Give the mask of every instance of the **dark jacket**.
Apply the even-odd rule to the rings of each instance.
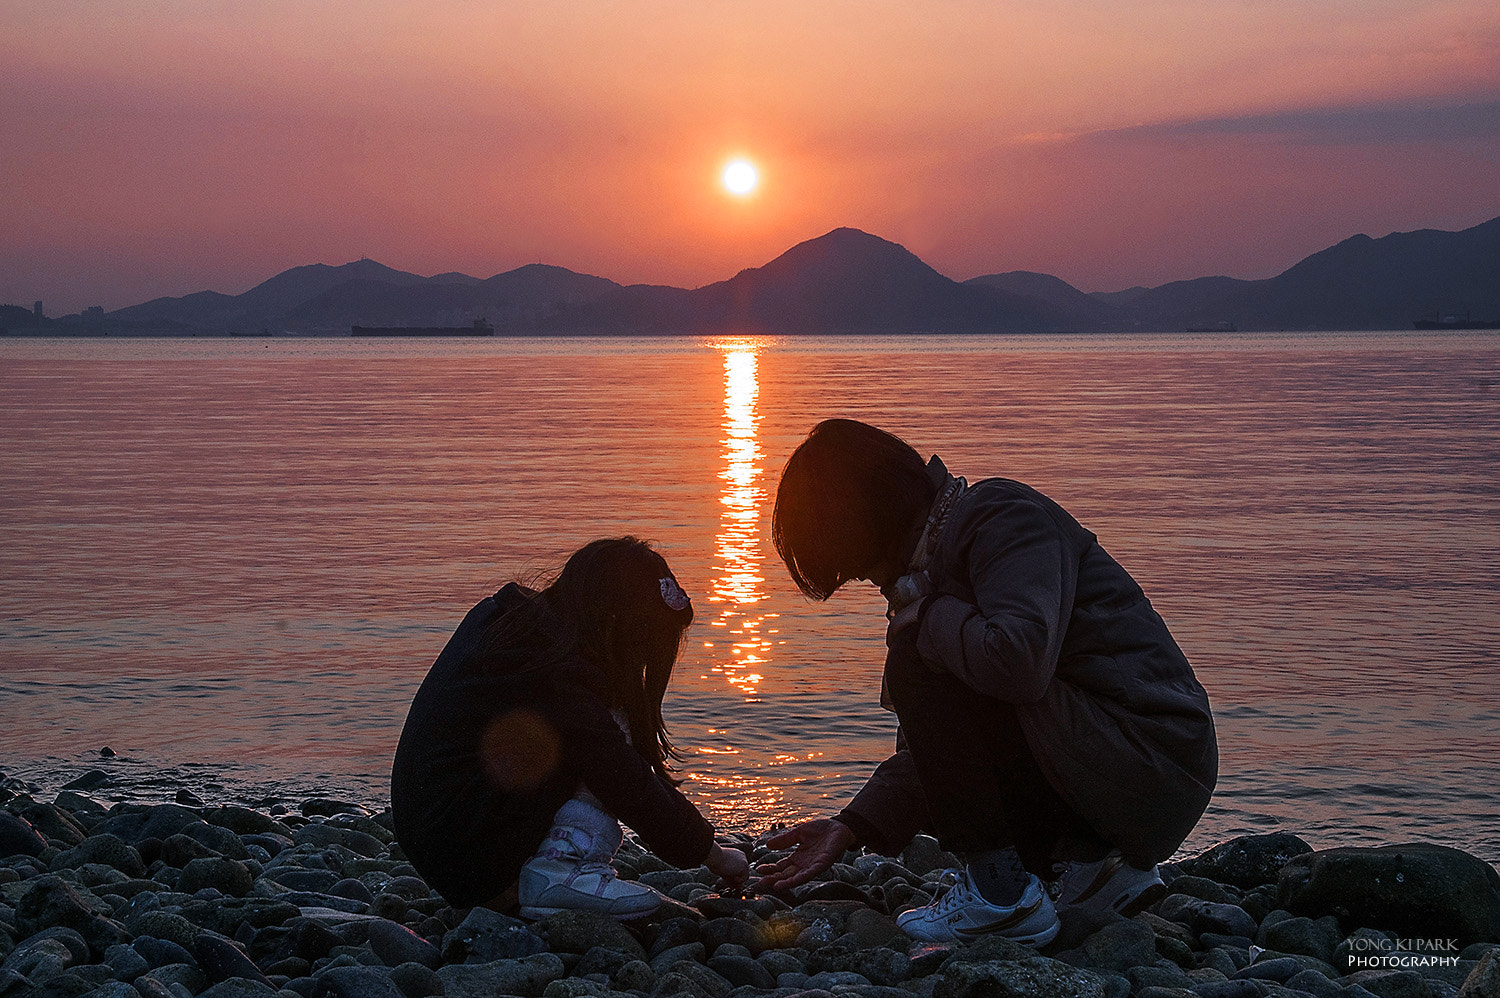
[[[1167,860],[1195,825],[1209,801],[1217,776],[1217,746],[1208,698],[1167,627],[1131,576],[1061,507],[1029,486],[1005,479],[987,479],[964,490],[949,513],[927,570],[937,592],[924,605],[916,646],[926,663],[952,674],[980,694],[1013,704],[1032,752],[1055,790],[1104,837],[1138,863]],[[900,849],[919,830],[926,811],[908,754],[900,751],[880,767],[843,816],[860,835],[887,851]],[[949,475],[935,457],[928,469],[939,489]]]
[[[691,868],[706,859],[712,844],[712,829],[688,800],[632,748],[604,700],[605,676],[582,656],[557,656],[554,635],[531,633],[482,670],[476,661],[482,635],[489,622],[535,595],[513,584],[474,606],[443,650],[414,697],[396,752],[392,775],[392,808],[397,839],[417,871],[453,906],[485,904],[512,885],[547,833],[556,810],[584,784],[616,818],[636,831],[648,847],[668,862]]]

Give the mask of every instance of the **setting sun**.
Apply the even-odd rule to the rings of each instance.
[[[758,172],[755,166],[748,161],[740,159],[733,161],[726,165],[721,177],[723,185],[729,192],[738,195],[746,195],[750,193],[757,187],[759,179]]]

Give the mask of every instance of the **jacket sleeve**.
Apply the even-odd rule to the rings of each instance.
[[[922,617],[917,643],[919,653],[930,666],[949,673],[974,690],[1005,702],[1022,703],[1040,700],[1053,677],[1072,608],[1077,580],[1077,559],[1058,525],[1043,507],[1021,498],[1008,498],[992,504],[956,527],[963,532],[956,571],[967,574],[974,604],[949,593],[934,597]],[[945,580],[933,579],[941,592]]]
[[[879,855],[897,856],[916,835],[929,825],[927,805],[911,754],[898,731],[897,751],[878,767],[852,801],[835,818],[853,830],[858,842]]]
[[[713,828],[678,789],[656,773],[648,761],[633,748],[603,702],[594,695],[582,695],[551,714],[561,734],[563,762],[618,820],[635,831],[651,851],[677,867],[693,867],[705,862],[713,844]]]

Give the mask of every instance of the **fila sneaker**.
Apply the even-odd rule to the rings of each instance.
[[[974,887],[966,871],[959,871],[950,889],[926,907],[902,912],[897,919],[897,926],[914,939],[930,942],[971,942],[985,935],[998,934],[1026,945],[1037,947],[1046,945],[1058,935],[1060,924],[1050,899],[1037,878],[1033,875],[1016,904],[1005,906],[993,904],[984,899]]]
[[[1055,883],[1057,906],[1062,911],[1084,911],[1100,915],[1112,911],[1127,917],[1132,917],[1166,895],[1166,888],[1155,866],[1146,871],[1138,869],[1127,863],[1118,851],[1113,851],[1102,860],[1091,862],[1067,861],[1054,867],[1062,873]]]

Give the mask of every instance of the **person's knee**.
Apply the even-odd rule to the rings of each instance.
[[[933,683],[933,672],[923,661],[916,648],[915,638],[908,639],[903,634],[888,650],[884,671],[884,678],[889,692],[899,701],[903,692],[918,690]]]

